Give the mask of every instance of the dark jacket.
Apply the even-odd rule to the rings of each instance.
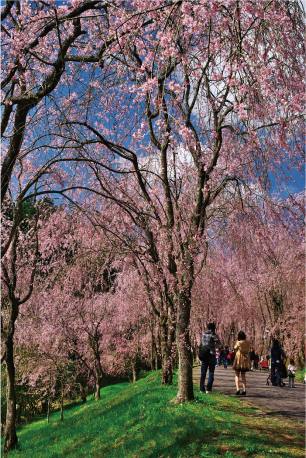
[[[249,353],[251,361],[254,360],[255,360],[255,352],[254,351],[250,351]]]
[[[210,347],[210,354],[214,356],[215,356],[216,353],[215,344],[220,345],[221,342],[220,341],[218,336],[214,334],[213,334],[208,330],[207,329],[203,335],[202,333],[202,346],[209,345]]]
[[[280,362],[282,357],[286,360],[286,356],[284,351],[281,347],[277,346],[274,345],[271,349],[270,352],[271,360],[271,364],[275,364]]]

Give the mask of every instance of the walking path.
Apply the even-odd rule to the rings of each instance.
[[[280,387],[272,386],[271,383],[267,387],[266,382],[268,376],[268,372],[257,370],[247,372],[246,377],[247,382],[246,391],[246,396],[238,396],[242,401],[248,403],[252,402],[257,405],[299,421],[305,422],[305,385],[301,383],[295,382],[295,388],[289,388],[289,378],[284,380],[286,387]],[[227,395],[235,395],[236,391],[235,382],[234,371],[230,365],[226,370],[223,366],[216,367],[214,377],[213,390],[219,391]],[[194,373],[194,381],[199,384],[200,380],[201,370],[200,366],[195,368]],[[268,411],[262,411],[263,415],[268,415]],[[208,371],[205,382],[205,384],[208,380]],[[242,392],[242,382],[241,385],[240,389]]]

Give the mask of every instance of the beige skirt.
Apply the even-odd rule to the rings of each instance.
[[[251,367],[251,362],[250,358],[249,353],[243,353],[239,350],[238,350],[235,356],[234,362],[233,365],[233,369],[236,370],[243,372],[249,371]]]

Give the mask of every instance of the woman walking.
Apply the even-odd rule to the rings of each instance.
[[[239,380],[240,372],[241,374],[243,389],[241,395],[246,395],[246,372],[250,370],[251,366],[251,362],[249,353],[250,349],[250,342],[246,338],[246,334],[241,330],[238,334],[237,341],[234,348],[236,352],[233,367],[235,371],[235,376],[236,388],[237,390],[236,395],[240,395]]]

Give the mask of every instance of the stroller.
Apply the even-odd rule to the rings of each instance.
[[[263,359],[260,363],[260,370],[263,370],[268,369],[269,365],[268,366],[268,361],[264,360]]]
[[[283,381],[283,379],[286,379],[288,375],[287,372],[286,365],[284,361],[281,361],[281,386],[284,387],[286,385]],[[271,373],[270,371],[268,377],[266,381],[266,385],[269,385],[271,382]]]

